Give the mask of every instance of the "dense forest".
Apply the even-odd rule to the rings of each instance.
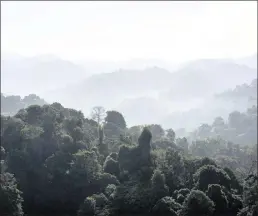
[[[131,215],[214,216],[254,216],[258,214],[257,157],[257,137],[253,133],[257,131],[257,107],[249,108],[246,113],[234,112],[230,114],[227,122],[218,116],[212,125],[202,125],[191,139],[184,137],[178,137],[173,129],[164,130],[159,124],[133,126],[128,128],[124,116],[115,110],[107,111],[102,107],[94,107],[90,118],[85,118],[81,111],[65,108],[59,103],[52,104],[23,106],[14,116],[7,116],[1,115],[1,168],[0,211],[3,216],[40,215],[102,216]],[[235,139],[243,134],[241,142]]]

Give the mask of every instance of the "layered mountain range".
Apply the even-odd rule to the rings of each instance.
[[[257,54],[240,59],[203,59],[189,62],[173,68],[172,64],[164,64],[168,68],[163,68],[158,65],[152,65],[150,61],[137,61],[138,70],[132,62],[110,63],[106,70],[103,67],[103,73],[98,72],[102,62],[96,63],[78,64],[52,56],[42,56],[30,58],[7,56],[2,59],[1,78],[2,86],[2,92],[24,96],[33,93],[37,94],[48,102],[52,102],[57,101],[68,107],[82,110],[87,116],[93,106],[98,105],[102,106],[109,110],[113,109],[123,113],[129,125],[158,122],[165,127],[172,127],[179,128],[183,125],[194,127],[203,121],[215,118],[219,114],[225,116],[237,106],[232,94],[228,97],[229,91],[238,92],[238,90],[230,90],[242,85],[246,86],[252,85],[254,88],[245,94],[254,94],[255,89],[254,84],[257,80]],[[246,100],[244,104],[241,98],[241,103],[237,102],[239,105],[239,109],[245,109],[256,101]],[[147,67],[143,70],[141,66]],[[110,73],[111,69],[115,70]]]

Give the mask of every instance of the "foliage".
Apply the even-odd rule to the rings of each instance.
[[[181,205],[177,203],[170,197],[166,196],[159,200],[157,202],[153,208],[152,209],[152,214],[155,215],[166,215],[177,216],[176,211],[180,209],[181,209]]]
[[[108,202],[108,200],[106,196],[102,193],[98,194],[94,194],[91,196],[94,200],[95,198],[96,203],[96,207],[104,207]]]
[[[187,197],[183,204],[182,209],[179,214],[181,216],[194,216],[198,215],[199,216],[209,216],[213,214],[214,208],[214,204],[212,200],[208,197],[201,191],[197,190],[192,190],[188,196]]]
[[[225,121],[220,117],[216,118],[212,125],[203,125],[198,129],[197,138],[181,137],[177,138],[173,129],[164,130],[161,126],[156,124],[126,128],[126,123],[122,114],[115,111],[108,111],[102,126],[100,118],[86,119],[82,112],[65,108],[59,103],[40,106],[36,104],[22,109],[14,116],[1,116],[1,179],[0,210],[8,215],[22,215],[24,210],[25,214],[40,215],[60,215],[69,214],[107,216],[135,214],[148,215],[187,215],[240,216],[252,216],[257,213],[257,169],[255,165],[257,156],[257,146],[242,146],[229,141],[229,130],[233,130],[237,133],[249,133],[246,128],[253,131],[257,117],[257,108],[254,107],[244,114],[235,113],[230,115],[230,121]],[[216,135],[225,133],[223,139]],[[255,140],[254,136],[249,140]]]
[[[105,189],[105,192],[104,192],[107,197],[109,197],[115,192],[116,188],[117,187],[113,184],[109,184]]]
[[[205,191],[207,190],[209,185],[212,184],[218,184],[223,186],[227,188],[228,189],[230,189],[230,179],[226,172],[223,170],[212,165],[205,165],[198,169],[196,173],[194,175],[196,179],[196,184],[197,188],[203,191]]]
[[[243,203],[243,209],[236,215],[239,216],[252,216],[257,215],[258,211],[258,180],[257,176],[253,175],[249,175],[245,180],[244,184]]]
[[[210,199],[214,202],[215,206],[215,214],[222,214],[226,212],[227,212],[228,208],[228,201],[226,196],[222,190],[220,185],[214,184],[210,184],[208,187],[208,189],[207,194]]]
[[[172,129],[168,129],[167,131],[166,129],[166,134],[167,138],[173,142],[175,141],[175,139],[176,135],[174,130]]]
[[[0,176],[1,183],[0,186],[0,210],[1,214],[5,215],[16,216],[21,216],[23,215],[22,202],[23,202],[22,193],[19,189],[18,191],[16,180],[12,174],[8,173],[1,173]]]
[[[180,147],[187,153],[188,152],[189,144],[186,138],[184,137],[182,138],[180,138],[176,139],[176,144]]]
[[[93,107],[91,114],[91,118],[98,123],[98,125],[102,123],[104,119],[106,114],[105,115],[105,111],[104,107],[98,106],[94,106],[96,107]]]
[[[146,129],[147,127],[152,135],[152,138],[154,141],[162,138],[165,134],[165,132],[163,128],[159,125],[155,124],[150,124],[152,125],[148,125],[147,124]]]
[[[109,173],[116,176],[119,176],[120,172],[119,164],[118,161],[115,160],[109,156],[108,156],[105,161],[103,166],[104,172]]]
[[[110,138],[118,138],[125,133],[126,127],[126,123],[124,118],[122,114],[116,111],[108,111],[106,112],[107,114],[105,118],[104,129],[104,131],[105,135]]]
[[[144,167],[149,167],[150,169],[153,165],[153,161],[151,157],[151,147],[150,143],[151,139],[151,135],[150,131],[146,128],[144,128],[143,131],[138,140],[138,146],[131,147],[124,145],[120,147],[118,155],[118,160],[121,170],[127,170],[129,173],[134,174],[138,173],[142,171]]]
[[[165,186],[165,178],[164,174],[162,174],[160,170],[155,170],[151,179],[153,194],[153,196],[156,201],[161,198],[169,195],[169,190],[167,186],[166,184]]]
[[[95,215],[96,209],[96,200],[94,198],[88,197],[84,200],[84,201],[82,205],[80,207],[77,214],[79,216],[89,216],[87,215],[91,216]]]

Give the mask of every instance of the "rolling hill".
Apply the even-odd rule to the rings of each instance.
[[[37,56],[29,58],[16,55],[9,55],[3,54],[1,57],[1,88],[3,92],[10,94],[18,94],[24,96],[33,92],[37,94],[50,90],[58,89],[65,86],[69,83],[77,82],[82,79],[89,75],[87,71],[82,67],[69,61],[63,60],[57,57],[51,55],[47,55]]]
[[[136,107],[135,100],[144,97],[157,99],[157,104],[162,103],[161,100],[166,102],[170,111],[173,107],[173,103],[180,103],[188,105],[190,110],[196,106],[190,107],[188,101],[196,100],[200,101],[217,93],[247,82],[248,83],[257,77],[257,70],[249,67],[219,60],[200,60],[188,64],[174,72],[173,73],[162,68],[156,67],[148,68],[144,70],[120,70],[113,72],[94,75],[68,87],[46,93],[42,96],[49,101],[54,101],[58,100],[66,106],[77,108],[82,110],[87,113],[92,106],[99,105],[103,106],[108,109],[118,108],[126,99],[129,108],[130,99]],[[179,110],[182,108],[177,106]]]

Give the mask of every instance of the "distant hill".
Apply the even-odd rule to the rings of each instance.
[[[257,69],[257,52],[256,54],[242,58],[241,58],[234,60],[234,62],[240,65],[243,65],[248,66],[248,67]]]
[[[243,83],[242,85],[238,85],[231,89],[226,90],[215,94],[210,97],[205,98],[202,103],[198,108],[191,108],[187,111],[183,110],[176,112],[172,112],[158,121],[157,122],[161,123],[164,127],[180,128],[185,126],[188,130],[198,126],[203,123],[211,123],[215,117],[220,116],[226,119],[230,113],[235,110],[242,112],[244,112],[249,108],[253,106],[257,106],[257,78],[248,83]],[[184,123],[187,122],[187,124]]]
[[[1,87],[2,91],[11,94],[18,94],[23,96],[27,95],[31,92],[38,94],[49,90],[58,89],[65,86],[69,83],[74,83],[88,76],[89,74],[84,68],[80,66],[69,61],[63,60],[55,56],[49,55],[45,55],[29,58],[16,55],[11,55],[3,54],[1,57]]]
[[[109,69],[115,67],[112,64],[106,68],[101,64],[98,69],[103,68],[103,73],[94,74],[89,77],[89,72],[95,73],[97,71],[84,70],[94,65],[89,62],[83,66],[49,55],[39,56],[32,58],[25,58],[20,56],[6,55],[2,60],[1,76],[2,90],[6,93],[19,92],[16,94],[23,96],[28,95],[31,91],[50,102],[61,102],[64,106],[82,110],[87,116],[92,107],[98,105],[104,106],[107,109],[113,109],[121,112],[129,119],[129,124],[137,124],[158,122],[164,124],[165,127],[177,126],[177,128],[184,127],[187,120],[187,126],[194,127],[201,121],[209,122],[218,114],[225,116],[235,107],[235,104],[221,97],[214,97],[214,94],[222,93],[244,83],[248,83],[257,78],[257,68],[252,68],[247,66],[254,57],[248,57],[236,60],[228,59],[202,59],[186,63],[180,66],[177,70],[171,71],[161,67],[149,67],[145,69],[133,69],[142,66],[150,66],[153,61],[143,60],[139,60],[119,65],[129,69],[117,69],[112,72],[106,73]],[[238,106],[240,110],[247,109],[246,103],[242,103],[242,107]],[[152,64],[160,64],[165,67],[165,62],[156,61]]]
[[[132,97],[139,97],[154,93],[159,91],[163,89],[167,89],[170,84],[170,81],[173,75],[168,71],[164,69],[156,67],[148,68],[144,70],[119,70],[111,73],[107,73],[94,75],[82,81],[70,86],[66,88],[60,89],[57,91],[53,91],[46,93],[44,97],[52,101],[58,100],[66,106],[74,106],[80,109],[98,104],[107,107],[115,107],[119,105],[124,99]]]
[[[250,68],[246,66],[226,61],[227,60],[200,60],[190,63],[177,71],[173,74],[173,78],[171,81],[171,87],[168,93],[168,97],[172,100],[184,98],[184,99],[194,97],[202,97],[214,94],[216,92],[222,91],[227,89],[232,88],[245,82],[249,83],[250,82],[257,77],[257,69]]]
[[[251,81],[253,82],[249,83],[250,84],[245,83],[241,85],[237,85],[234,89],[230,89],[221,93],[217,94],[216,95],[217,98],[228,100],[239,100],[243,99],[252,101],[257,101],[257,78]]]
[[[115,108],[117,110],[123,114],[127,120],[127,124],[130,125],[137,125],[145,123],[146,124],[152,124],[158,121],[168,113],[168,109],[167,104],[163,103],[159,100],[154,98],[148,97],[136,97],[138,98],[133,98],[125,99],[120,105]]]
[[[2,93],[1,94],[1,115],[6,115],[10,116],[14,115],[21,109],[26,108],[31,105],[39,105],[41,106],[48,103],[45,100],[34,94],[31,94],[22,98],[19,96],[13,95],[7,96]]]
[[[160,99],[169,101],[175,103],[178,101],[186,101],[198,98],[210,97],[214,94],[250,81],[257,78],[257,69],[252,68],[234,63],[221,60],[199,60],[185,65],[173,73],[165,69],[157,67],[148,68],[144,70],[120,70],[113,72],[93,75],[77,83],[61,89],[45,93],[43,97],[53,102],[59,100],[62,104],[89,112],[88,108],[97,105],[101,105],[107,108],[117,108],[125,100],[130,100],[134,98],[150,97],[158,99],[157,104],[159,104]]]

